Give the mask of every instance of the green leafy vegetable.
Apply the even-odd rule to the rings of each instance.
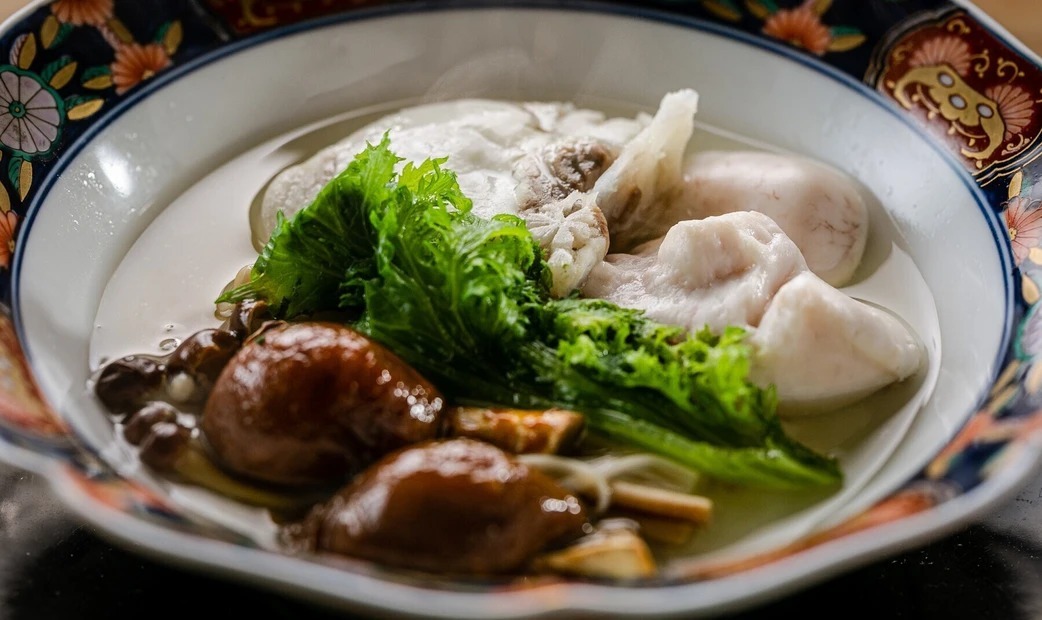
[[[388,149],[368,149],[357,157],[346,169],[323,188],[310,206],[288,221],[279,212],[275,229],[253,268],[250,282],[221,297],[225,300],[236,301],[253,297],[264,299],[282,316],[295,316],[338,307],[346,269],[350,268],[354,278],[376,277],[374,260],[376,233],[369,218],[391,202],[394,191],[389,182],[394,176],[394,168],[398,160]]]
[[[675,460],[725,481],[774,488],[803,488],[838,484],[842,477],[835,463],[786,437],[776,416],[775,394],[748,381],[751,352],[742,329],[732,328],[717,336],[706,331],[690,335],[680,328],[658,324],[641,313],[598,300],[550,300],[548,270],[538,246],[520,218],[503,214],[487,220],[471,214],[471,202],[461,193],[454,174],[441,168],[443,160],[432,160],[394,172],[398,162],[386,136],[379,145],[371,145],[291,220],[281,219],[253,269],[251,282],[221,297],[220,302],[261,297],[286,318],[327,310],[344,310],[357,317],[354,326],[379,341],[420,370],[457,402],[533,408],[559,406],[583,412],[592,430],[607,437]]]

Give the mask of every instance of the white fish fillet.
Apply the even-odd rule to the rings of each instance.
[[[810,271],[798,248],[768,216],[749,210],[676,223],[662,239],[647,243],[630,255],[611,253],[603,264],[594,269],[582,293],[587,296],[603,298],[626,307],[641,309],[652,319],[696,331],[706,326],[717,333],[730,324],[748,329],[754,353],[751,379],[763,386],[774,384],[784,414],[814,413],[853,402],[891,383],[911,377],[922,365],[923,355],[917,339],[904,324],[885,312],[846,296]]]
[[[606,118],[605,114],[560,103],[534,103],[522,104],[483,100],[464,100],[413,107],[368,125],[342,141],[323,150],[301,164],[286,169],[272,180],[263,197],[259,217],[255,218],[255,238],[266,239],[274,228],[278,211],[289,217],[311,202],[325,184],[344,169],[367,142],[377,142],[389,130],[392,149],[403,159],[414,162],[436,157],[448,157],[445,168],[456,172],[461,189],[474,203],[474,213],[486,218],[499,213],[518,214],[527,219],[541,244],[552,269],[555,293],[561,297],[578,286],[596,263],[603,259],[608,247],[608,233],[593,195],[565,197],[540,196],[540,202],[522,202],[526,194],[518,190],[526,179],[519,171],[525,161],[535,160],[541,164],[545,158],[575,145],[598,144],[611,153],[611,158],[648,123],[644,114],[634,119]],[[547,174],[560,172],[557,166],[542,167]]]

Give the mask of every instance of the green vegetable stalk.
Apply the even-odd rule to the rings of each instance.
[[[777,420],[774,390],[760,388],[748,380],[751,352],[742,329],[730,328],[717,336],[706,331],[694,334],[649,320],[643,313],[598,300],[549,298],[549,272],[540,250],[521,219],[507,214],[487,219],[474,216],[451,171],[441,169],[444,160],[432,160],[394,172],[399,162],[386,136],[379,145],[371,145],[291,220],[281,219],[254,266],[251,282],[220,297],[221,303],[261,297],[285,319],[328,310],[347,310],[356,328],[379,341],[421,371],[457,402],[525,407],[563,407],[583,412],[592,430],[614,440],[666,457],[722,480],[769,488],[793,489],[837,485],[843,478],[834,460],[819,455],[786,436]]]

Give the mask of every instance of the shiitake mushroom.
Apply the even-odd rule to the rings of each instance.
[[[583,503],[549,477],[522,464],[494,445],[461,437],[416,444],[391,453],[354,478],[346,487],[315,509],[300,524],[287,530],[288,538],[300,548],[373,560],[384,564],[420,570],[467,574],[496,574],[522,569],[538,552],[558,544],[565,544],[583,535],[589,523]]]
[[[234,473],[263,482],[290,485],[318,485],[339,483],[394,449],[435,438],[440,429],[444,399],[431,383],[385,348],[348,327],[334,323],[304,322],[273,327],[250,339],[223,369],[205,405],[200,427],[221,464]]]

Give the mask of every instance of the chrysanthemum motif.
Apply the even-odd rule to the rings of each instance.
[[[9,267],[11,258],[14,251],[14,242],[18,221],[18,216],[12,211],[8,211],[0,214],[0,268],[5,269]]]
[[[954,36],[940,36],[929,40],[913,53],[908,64],[913,67],[948,65],[960,75],[965,76],[969,73],[972,57],[969,45],[963,40]]]
[[[87,25],[98,27],[105,25],[112,16],[114,0],[57,0],[51,6],[51,11],[60,22],[78,26]]]
[[[827,51],[832,39],[830,31],[822,22],[820,17],[813,9],[811,3],[806,2],[797,8],[779,10],[771,15],[767,20],[763,28],[763,33],[767,35],[805,49],[814,54],[821,56]]]
[[[1008,140],[1012,137],[1021,133],[1032,121],[1034,114],[1034,103],[1029,93],[1023,88],[1006,84],[1002,84],[986,88],[985,95],[996,103],[1000,114],[1006,126],[1006,131],[1004,139]]]
[[[1005,214],[1005,218],[1016,262],[1019,265],[1026,259],[1032,249],[1039,246],[1042,241],[1042,201],[1036,200],[1030,201],[1018,196],[1009,200]]]
[[[122,45],[116,50],[115,59],[111,66],[112,79],[115,86],[117,94],[121,94],[153,76],[170,65],[171,61],[166,49],[158,43],[143,45],[133,43]]]
[[[19,71],[12,67],[0,72],[0,143],[28,158],[49,152],[59,134],[62,118],[56,93],[32,74]]]

